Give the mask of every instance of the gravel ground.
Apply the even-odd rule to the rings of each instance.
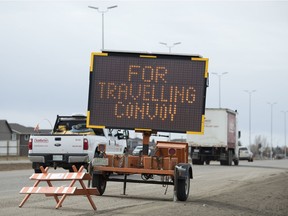
[[[140,188],[148,188],[143,185],[129,185],[129,196],[117,195],[121,190],[121,186],[114,184],[110,184],[107,195],[94,198],[99,208],[97,212],[92,211],[86,200],[77,198],[81,202],[80,209],[72,208],[75,204],[72,196],[65,203],[65,208],[59,211],[53,211],[54,202],[50,200],[47,208],[46,206],[47,202],[45,198],[33,196],[24,208],[20,209],[17,206],[22,198],[18,193],[8,193],[7,197],[0,202],[7,202],[0,206],[2,208],[6,208],[5,212],[9,215],[31,215],[31,211],[38,215],[50,215],[51,211],[56,215],[80,215],[84,216],[93,215],[148,215],[146,214],[156,215],[175,216],[173,215],[218,216],[288,216],[288,171],[287,166],[288,160],[284,160],[280,163],[285,164],[285,168],[260,165],[255,163],[247,165],[243,163],[242,167],[196,166],[195,169],[198,174],[196,179],[192,181],[191,196],[186,202],[174,202],[167,198],[157,198],[154,191],[158,191],[159,186],[151,188],[146,194]],[[29,169],[28,173],[33,172],[31,168],[31,163],[22,163],[18,163],[14,162],[9,164],[4,164],[0,162],[0,171],[4,171],[5,175],[16,175],[18,172],[6,172],[3,170]],[[222,178],[218,175],[225,175],[223,171],[238,169],[238,175],[228,176]],[[219,180],[227,182],[222,187],[219,187]],[[46,207],[41,208],[34,202],[39,202]],[[207,189],[196,189],[197,186],[205,186]],[[114,204],[108,208],[106,205],[107,202]],[[229,182],[235,187],[229,188]],[[87,209],[84,211],[82,206],[87,206]],[[142,196],[137,195],[137,189]],[[133,187],[135,187],[135,191],[133,194]],[[24,184],[21,179],[21,185]],[[240,170],[245,169],[245,171]]]

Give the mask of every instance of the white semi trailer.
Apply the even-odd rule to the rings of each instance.
[[[237,123],[237,112],[229,109],[221,108],[205,108],[205,114],[204,135],[187,135],[187,140],[189,144],[190,148],[190,152],[193,164],[203,165],[205,161],[205,163],[210,165],[210,161],[220,161],[220,165],[232,165],[232,160],[236,166],[239,164],[238,151],[238,138],[240,138],[240,132],[238,132]]]

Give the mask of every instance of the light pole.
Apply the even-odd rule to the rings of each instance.
[[[219,108],[221,108],[221,77],[226,74],[228,74],[228,72],[217,73],[213,72],[211,73],[217,76],[218,76],[219,84]]]
[[[284,113],[284,140],[285,148],[284,146],[285,160],[287,156],[286,147],[287,149],[287,145],[286,140],[287,142],[286,137],[286,114],[288,111],[280,111]]]
[[[271,161],[272,159],[273,150],[272,152],[273,149],[272,141],[273,139],[273,105],[278,104],[275,102],[272,103],[270,102],[267,103],[270,104],[271,108],[271,146],[270,157]]]
[[[169,48],[169,53],[171,53],[171,48],[175,46],[176,45],[178,45],[182,43],[180,42],[176,42],[171,45],[166,44],[168,43],[162,42],[160,42],[158,43],[164,45]]]
[[[251,146],[251,99],[252,93],[256,92],[256,90],[243,90],[249,94],[249,146]]]
[[[87,6],[92,9],[96,9],[98,12],[102,14],[102,50],[104,50],[104,14],[109,11],[109,10],[117,7],[117,5],[112,6],[108,7],[104,10],[101,10],[97,7],[91,6]]]

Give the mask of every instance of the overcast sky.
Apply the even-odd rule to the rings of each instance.
[[[199,54],[209,59],[210,85],[207,90],[207,107],[216,109],[219,105],[219,92],[218,77],[210,72],[220,73],[229,72],[221,77],[221,107],[239,111],[239,128],[242,132],[242,142],[248,146],[249,116],[249,94],[243,90],[257,90],[252,95],[252,142],[256,135],[264,135],[270,143],[271,135],[271,107],[268,103],[278,102],[273,107],[273,145],[284,146],[284,114],[280,111],[288,111],[288,80],[288,1],[147,1],[132,1],[0,1],[0,119],[5,119],[9,122],[33,127],[40,122],[40,128],[50,128],[47,118],[53,125],[57,114],[68,115],[75,113],[86,113],[87,108],[90,56],[91,52],[100,51],[102,42],[101,35],[101,14],[95,10],[88,8],[88,5],[99,7],[104,10],[107,6],[118,5],[118,7],[110,10],[105,15],[105,49],[111,50],[161,52],[168,52],[168,48],[158,42],[172,43],[182,42],[172,48],[172,53]]]

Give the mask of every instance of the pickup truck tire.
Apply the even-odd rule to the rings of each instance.
[[[44,169],[47,167],[42,164],[37,163],[33,162],[32,165],[33,170],[34,168],[34,173],[42,173],[40,167],[41,166],[43,166]]]
[[[100,174],[93,174],[92,181],[92,187],[96,187],[98,190],[100,195],[103,195],[105,191],[106,187],[106,185],[107,181],[104,175]]]
[[[34,173],[42,173],[40,169],[34,169]]]

